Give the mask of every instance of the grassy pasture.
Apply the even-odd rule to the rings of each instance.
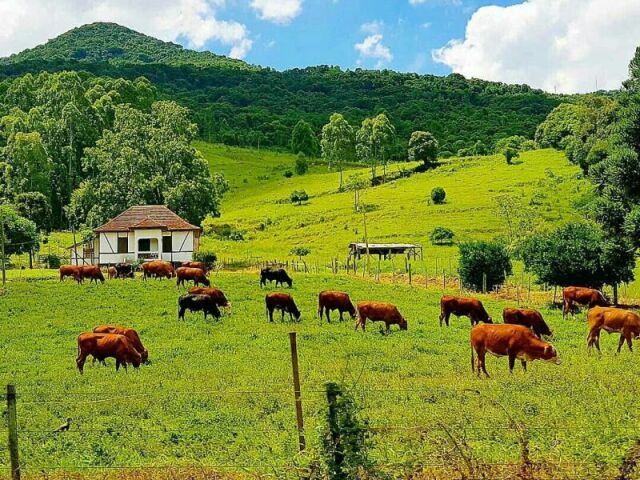
[[[301,324],[268,324],[256,274],[222,273],[212,275],[213,283],[226,291],[233,304],[233,314],[216,323],[191,313],[184,322],[177,322],[176,300],[181,290],[170,281],[111,281],[98,286],[57,281],[51,272],[49,279],[17,278],[18,271],[12,277],[0,299],[0,382],[17,384],[21,453],[26,473],[65,471],[94,472],[101,467],[204,466],[236,472],[262,472],[283,479],[292,473],[287,467],[313,459],[326,406],[321,386],[329,380],[349,383],[375,430],[375,458],[401,476],[400,463],[413,472],[419,465],[461,460],[439,424],[466,443],[474,461],[498,463],[519,461],[517,438],[497,401],[529,429],[532,459],[542,462],[586,462],[603,473],[613,471],[636,435],[640,413],[636,407],[640,366],[635,353],[614,354],[618,337],[603,335],[603,356],[588,356],[585,347],[586,327],[583,315],[563,321],[559,311],[541,307],[553,330],[562,361],[560,366],[534,362],[525,375],[519,367],[510,376],[506,359],[488,358],[489,380],[478,380],[471,374],[467,319],[453,320],[450,329],[438,327],[438,302],[441,291],[373,283],[355,277],[297,274],[292,292],[303,314]],[[83,377],[75,369],[76,334],[107,322],[137,327],[153,362],[137,371],[115,373],[113,359],[108,368],[86,364]],[[356,300],[371,299],[395,302],[409,321],[409,330],[382,336],[377,325],[370,325],[366,333],[354,332],[352,322],[324,324],[316,318],[317,291],[329,288],[344,289]],[[298,331],[307,439],[310,444],[309,457],[298,457],[287,332]],[[7,472],[6,415],[0,424],[0,468]],[[486,297],[485,304],[495,319],[507,303]],[[67,417],[73,417],[72,431],[56,435],[50,433]]]

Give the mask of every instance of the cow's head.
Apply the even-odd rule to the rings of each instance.
[[[210,280],[204,276],[203,276],[200,281],[202,283],[206,286],[209,287],[210,285]]]
[[[541,359],[548,362],[554,363],[558,365],[562,362],[559,359],[557,351],[553,345],[547,344],[544,348]]]
[[[134,349],[131,347],[129,354],[129,359],[130,363],[135,367],[133,368],[139,368],[142,362],[142,355]]]
[[[402,316],[398,324],[401,330],[407,330],[408,328],[408,324],[406,320]]]
[[[141,355],[141,359],[144,364],[148,364],[150,363],[148,359],[148,350],[144,349]]]
[[[292,313],[297,323],[298,322],[299,322],[301,318],[301,313],[299,309],[294,305],[293,305],[291,309],[291,313]]]
[[[356,309],[352,302],[349,302],[348,311],[353,321],[354,320],[355,320],[357,314]]]
[[[285,280],[288,285],[289,288],[292,288],[293,280],[289,277],[287,277],[286,280]]]
[[[493,324],[493,322],[492,317],[488,316],[487,316],[485,320],[485,323],[489,324]]]

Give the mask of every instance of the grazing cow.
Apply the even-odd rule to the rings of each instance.
[[[116,278],[118,273],[115,267],[113,266],[109,266],[108,269],[108,277],[110,280]]]
[[[104,276],[100,268],[96,265],[83,265],[80,271],[82,279],[89,278],[90,282],[95,281],[96,285],[99,281],[104,284],[105,280]]]
[[[178,304],[179,311],[178,316],[178,320],[184,320],[184,315],[187,309],[192,312],[199,311],[203,311],[205,321],[208,313],[216,319],[220,319],[221,314],[214,300],[208,295],[191,294],[189,293],[179,297]]]
[[[289,276],[285,270],[281,268],[275,269],[269,267],[261,269],[261,273],[260,282],[261,287],[265,286],[267,281],[271,282],[275,281],[276,288],[277,287],[286,283],[291,289],[293,281]]]
[[[122,279],[129,278],[134,278],[134,270],[132,265],[130,264],[124,263],[120,263],[115,266],[115,268],[117,272],[117,277]]]
[[[112,325],[101,325],[93,329],[93,333],[114,334],[125,335],[132,345],[141,356],[143,362],[146,363],[148,360],[148,351],[144,347],[136,330],[130,328]]]
[[[338,310],[340,314],[340,321],[343,321],[343,313],[348,312],[354,321],[356,317],[356,310],[348,294],[343,292],[333,291],[324,291],[319,293],[319,306],[318,315],[322,320],[323,312],[326,314],[327,322],[330,322],[330,310]]]
[[[478,324],[471,329],[470,337],[471,345],[471,364],[473,372],[477,371],[479,377],[482,371],[488,377],[485,362],[485,357],[487,352],[497,356],[508,356],[510,372],[513,372],[516,358],[520,360],[523,368],[526,372],[526,361],[543,360],[560,364],[557,351],[551,344],[538,338],[529,328],[520,325],[502,324],[491,325],[487,324],[482,325]],[[477,355],[477,364],[474,358],[474,350]]]
[[[588,319],[589,331],[587,342],[589,352],[594,344],[600,353],[600,334],[602,329],[609,333],[620,333],[620,337],[617,352],[620,353],[622,347],[625,340],[626,340],[629,350],[632,351],[632,339],[640,337],[640,316],[634,312],[626,310],[608,307],[594,307],[588,311],[587,318]]]
[[[213,287],[192,287],[188,289],[188,293],[194,294],[207,295],[211,297],[214,301],[218,307],[229,309],[231,308],[231,304],[228,300],[224,294],[220,289]]]
[[[551,337],[552,333],[539,311],[533,309],[519,308],[505,308],[503,311],[503,320],[505,324],[515,324],[524,326],[530,328],[541,339],[543,335]]]
[[[289,313],[290,319],[298,322],[300,321],[301,313],[297,307],[291,295],[287,293],[275,292],[266,295],[265,299],[266,309],[270,322],[273,322],[273,311],[277,309],[280,310],[282,315],[281,320],[284,321],[285,313]]]
[[[210,281],[208,280],[204,271],[198,268],[182,267],[176,268],[177,284],[178,286],[183,285],[185,281],[193,281],[195,286],[202,284],[206,286],[210,286]]]
[[[185,267],[194,268],[198,268],[202,270],[206,274],[208,273],[208,269],[206,264],[204,262],[194,261],[185,261],[184,263],[183,261],[181,266]]]
[[[569,312],[573,313],[573,304],[585,305],[589,308],[592,308],[596,306],[609,307],[610,304],[601,292],[595,289],[582,287],[567,287],[563,289],[563,319]]]
[[[78,283],[82,283],[82,278],[81,267],[76,265],[61,265],[59,268],[60,277],[60,281],[63,281],[64,278],[68,276],[73,277]]]
[[[367,320],[384,322],[386,326],[386,332],[389,333],[390,329],[390,325],[397,324],[401,330],[407,330],[407,322],[400,313],[395,305],[388,303],[384,303],[364,301],[357,303],[357,307],[358,319],[355,325],[355,330],[357,330],[360,326],[364,332]]]
[[[89,333],[83,333],[78,336],[77,342],[78,346],[78,355],[76,361],[77,367],[82,375],[83,369],[87,356],[91,355],[98,360],[102,362],[107,358],[116,358],[116,372],[122,364],[126,370],[128,362],[132,364],[134,368],[138,368],[142,362],[142,356],[133,346],[126,336],[115,334]]]
[[[175,275],[175,270],[172,265],[168,262],[160,260],[154,260],[152,261],[143,263],[142,267],[143,271],[143,279],[145,280],[148,278],[173,278]]]
[[[473,298],[450,296],[442,296],[440,303],[441,308],[440,319],[440,327],[445,322],[446,326],[449,326],[449,320],[451,313],[457,317],[464,316],[469,317],[472,326],[481,322],[488,323],[493,323],[491,318],[485,309],[481,301]]]

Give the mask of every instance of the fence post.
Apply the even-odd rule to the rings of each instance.
[[[304,451],[306,447],[306,443],[304,433],[304,421],[303,417],[299,371],[297,345],[296,332],[290,332],[289,334],[292,366],[293,373],[294,393],[295,398],[296,418],[299,441],[299,447],[300,451]]]
[[[337,398],[339,387],[335,384],[328,384],[327,387],[326,392],[328,404],[329,416],[328,420],[331,438],[332,438],[333,444],[337,446],[341,444],[337,418]],[[333,460],[334,466],[339,468],[340,470],[344,462],[344,451],[340,448],[336,448],[333,452]]]
[[[412,283],[412,270],[411,263],[408,263],[408,269],[409,285],[413,284]]]
[[[11,476],[12,480],[20,480],[21,473],[20,470],[18,444],[17,418],[16,399],[16,391],[14,385],[9,384],[7,387],[7,401],[8,423],[8,445],[10,454]]]
[[[443,270],[443,290],[446,290],[446,271]]]
[[[483,289],[483,293],[486,293],[487,291],[487,277],[486,273],[483,273],[483,286],[482,284]]]

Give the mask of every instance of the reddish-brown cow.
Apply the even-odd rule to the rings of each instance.
[[[93,333],[114,334],[124,335],[136,350],[141,355],[142,361],[146,363],[148,360],[148,351],[144,347],[136,330],[125,327],[113,325],[101,325],[93,329]]]
[[[265,299],[266,311],[270,322],[273,322],[273,310],[280,310],[282,315],[281,320],[284,321],[285,313],[289,313],[290,319],[298,322],[300,321],[301,313],[297,307],[291,295],[287,293],[279,292],[274,292],[266,295]]]
[[[559,364],[558,354],[555,348],[549,343],[540,339],[528,328],[520,325],[502,324],[493,325],[489,324],[479,325],[473,327],[470,334],[471,348],[471,364],[473,373],[477,370],[479,377],[482,371],[487,377],[489,376],[486,370],[485,359],[487,351],[497,356],[508,356],[510,373],[512,373],[516,359],[520,360],[523,368],[526,372],[526,361],[542,360]],[[474,350],[477,355],[477,364],[474,358]]]
[[[224,294],[220,289],[213,287],[197,287],[195,286],[188,289],[188,293],[192,294],[207,295],[211,297],[214,301],[218,307],[226,308],[230,310],[231,308],[231,304],[228,300]]]
[[[198,268],[202,270],[206,274],[208,273],[208,269],[205,263],[204,262],[194,261],[185,261],[184,263],[183,261],[181,266],[191,268]]]
[[[81,268],[80,266],[72,265],[61,265],[59,268],[60,278],[61,282],[65,277],[69,276],[74,278],[80,284],[82,280]]]
[[[178,286],[183,285],[185,281],[193,281],[195,286],[202,284],[206,286],[210,286],[210,282],[207,278],[205,272],[198,268],[180,267],[176,269],[177,283]]]
[[[481,301],[474,298],[450,296],[442,296],[440,303],[441,308],[440,319],[440,327],[445,322],[446,326],[449,326],[449,320],[451,313],[457,317],[466,316],[470,319],[472,326],[481,322],[492,323],[492,319],[488,314]]]
[[[83,333],[78,336],[77,342],[78,346],[78,356],[76,360],[77,366],[82,375],[87,356],[91,355],[99,361],[103,361],[107,358],[116,358],[116,372],[122,364],[126,370],[128,362],[132,364],[134,368],[138,368],[142,362],[142,358],[140,354],[124,335],[91,333]]]
[[[539,311],[533,309],[521,308],[505,308],[503,311],[503,320],[505,324],[515,324],[524,326],[530,328],[540,339],[543,335],[551,337],[552,333]]]
[[[394,324],[398,325],[401,330],[407,330],[407,322],[394,304],[387,303],[363,301],[357,303],[357,307],[358,319],[355,325],[356,331],[360,326],[364,332],[367,320],[384,322],[386,326],[386,332],[390,332],[390,326]]]
[[[115,267],[113,266],[109,266],[108,269],[108,277],[110,280],[116,278],[118,273]]]
[[[611,305],[599,290],[585,287],[567,287],[563,289],[563,319],[569,312],[573,313],[573,303],[588,306],[588,308],[592,308],[596,306],[607,307]]]
[[[102,284],[106,281],[101,270],[97,265],[83,265],[80,270],[82,279],[89,278],[90,282],[95,281],[96,285],[99,280]]]
[[[173,278],[175,275],[175,270],[171,263],[165,261],[159,260],[152,260],[154,261],[147,262],[142,265],[143,273],[143,278],[145,281],[148,277],[151,278]]]
[[[319,306],[318,315],[322,320],[323,312],[326,314],[327,322],[330,322],[330,310],[338,310],[340,315],[340,321],[343,321],[343,313],[348,312],[354,321],[356,317],[356,310],[348,294],[344,292],[334,291],[324,291],[319,293]]]
[[[610,307],[594,307],[588,311],[587,317],[589,328],[587,343],[589,352],[594,344],[600,353],[600,334],[602,329],[609,333],[620,333],[620,337],[617,351],[620,352],[624,342],[626,340],[629,350],[632,351],[632,339],[640,337],[640,316],[634,312]]]

